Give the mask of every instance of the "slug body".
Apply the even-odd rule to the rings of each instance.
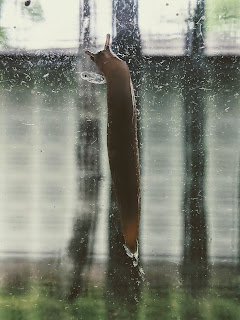
[[[109,48],[110,35],[108,34],[104,50],[94,54],[89,51],[86,52],[96,64],[100,71],[103,73],[106,80],[107,88],[108,121],[107,128],[107,143],[110,168],[115,192],[119,208],[122,229],[126,245],[133,254],[137,251],[137,241],[141,208],[140,187],[139,153],[137,135],[137,117],[135,101],[133,89],[129,70],[127,64],[112,53]]]

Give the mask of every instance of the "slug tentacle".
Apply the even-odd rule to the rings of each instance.
[[[94,61],[94,54],[88,50],[86,50],[85,53],[90,56],[91,60]]]
[[[111,50],[109,49],[110,41],[110,34],[107,34],[106,38],[105,47],[104,45],[104,50]]]

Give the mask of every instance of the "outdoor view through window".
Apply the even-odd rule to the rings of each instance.
[[[0,0],[0,320],[61,319],[121,319],[125,320],[162,319],[199,320],[240,319],[240,57],[240,0],[30,0]],[[111,50],[121,61],[109,52],[108,41]]]

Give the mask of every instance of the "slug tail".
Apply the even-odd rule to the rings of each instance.
[[[138,241],[136,241],[137,245],[136,246],[136,251],[133,253],[130,251],[126,244],[123,245],[123,246],[128,257],[131,258],[134,268],[135,266],[138,270],[138,273],[142,281],[145,281],[145,273],[143,268],[140,262],[139,255],[138,246]]]

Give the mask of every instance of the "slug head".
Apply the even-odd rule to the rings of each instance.
[[[85,53],[90,56],[91,60],[95,62],[100,71],[105,72],[107,68],[107,65],[110,59],[114,57],[118,59],[111,51],[109,47],[110,39],[110,34],[107,34],[105,43],[104,50],[100,51],[95,54],[87,50]]]

